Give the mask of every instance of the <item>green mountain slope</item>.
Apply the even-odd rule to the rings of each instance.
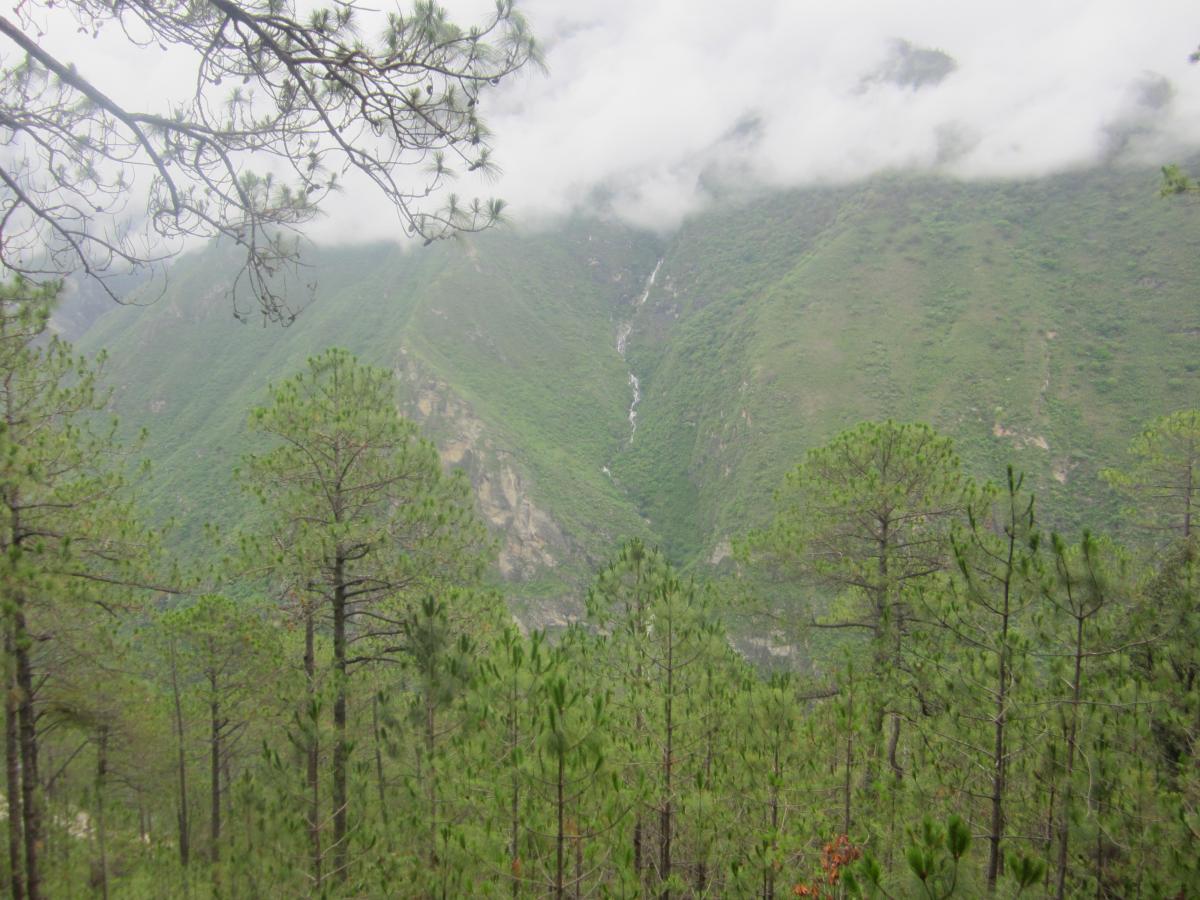
[[[164,297],[148,308],[113,309],[82,340],[86,349],[108,347],[117,407],[130,426],[148,426],[155,473],[145,489],[158,512],[178,519],[180,544],[198,541],[203,522],[237,523],[248,514],[228,475],[246,443],[245,418],[270,381],[288,376],[312,353],[335,343],[401,375],[404,407],[436,438],[448,464],[465,466],[504,545],[501,566],[524,602],[554,609],[568,602],[621,536],[637,533],[662,542],[682,564],[720,561],[727,539],[768,518],[770,493],[805,450],[864,418],[922,419],[954,436],[972,473],[999,478],[1008,460],[1031,472],[1049,523],[1111,525],[1116,504],[1097,472],[1119,461],[1127,440],[1153,415],[1200,403],[1200,314],[1192,287],[1200,278],[1200,221],[1194,208],[1156,199],[1156,173],[1101,171],[1023,183],[967,184],[897,175],[847,187],[792,192],[712,207],[663,242],[619,225],[580,220],[553,234],[490,233],[455,245],[404,253],[390,247],[326,248],[313,257],[318,299],[285,331],[234,323],[223,288],[231,261],[216,247],[180,261]],[[634,432],[628,417],[633,369],[640,393]]]
[[[246,417],[251,407],[265,399],[267,384],[300,369],[308,356],[332,344],[346,347],[372,364],[393,368],[402,379],[401,402],[438,442],[448,462],[466,467],[483,499],[484,512],[505,537],[502,570],[522,577],[526,594],[561,596],[564,584],[577,584],[618,536],[645,528],[625,496],[603,471],[625,438],[628,372],[614,347],[615,323],[658,251],[652,238],[595,223],[580,223],[551,238],[528,239],[504,231],[411,253],[384,246],[316,250],[310,261],[317,286],[315,299],[288,329],[238,324],[232,317],[226,287],[233,260],[217,247],[186,258],[175,267],[166,294],[147,307],[116,308],[101,318],[81,342],[83,350],[108,349],[107,379],[115,386],[114,405],[127,426],[149,428],[148,453],[155,466],[144,492],[157,514],[176,520],[175,541],[186,548],[201,540],[204,524],[237,525],[253,514],[231,480],[233,466],[247,445]]]
[[[640,312],[629,347],[645,393],[637,442],[616,471],[678,557],[721,556],[721,540],[765,520],[768,496],[804,450],[865,418],[924,420],[954,437],[972,473],[1000,479],[1009,460],[1032,475],[1045,521],[1059,526],[1112,525],[1116,504],[1097,472],[1120,461],[1129,438],[1153,415],[1200,403],[1200,313],[1195,294],[1200,223],[1193,208],[1156,199],[1156,173],[1095,172],[1026,183],[970,184],[895,176],[852,188],[778,196],[695,219],[673,238],[655,288]]]

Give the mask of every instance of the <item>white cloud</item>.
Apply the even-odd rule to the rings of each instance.
[[[550,75],[524,74],[489,94],[483,108],[504,174],[496,185],[463,182],[462,194],[495,192],[509,200],[514,220],[539,223],[599,203],[636,224],[666,231],[709,200],[706,184],[784,187],[856,179],[887,168],[936,168],[960,178],[1029,177],[1099,162],[1118,145],[1113,130],[1127,135],[1123,153],[1162,163],[1200,144],[1200,67],[1189,66],[1186,55],[1200,42],[1200,19],[1191,3],[1175,0],[1136,4],[1123,0],[1010,0],[1003,5],[943,0],[890,3],[883,0],[744,0],[737,4],[707,0],[525,0],[519,5],[544,44]],[[340,241],[398,237],[399,221],[367,188],[351,180],[312,230],[319,239]],[[151,67],[122,65],[122,46],[103,41],[84,52],[88,65],[102,67],[124,91],[145,90],[149,76],[159,94],[187,83],[186,61],[152,51]],[[958,68],[939,84],[918,89],[863,81],[883,66],[897,39],[952,55]],[[462,22],[485,18],[492,0],[451,0],[450,13]],[[1157,109],[1145,106],[1142,84],[1164,78],[1171,87],[1169,102]],[[71,44],[70,35],[55,34],[55,43]]]
[[[926,0],[901,4],[853,0],[836,4],[779,0],[754,0],[739,4],[669,0],[641,2],[527,0],[522,7],[547,44],[548,79],[524,78],[503,89],[486,107],[505,175],[498,187],[518,215],[562,213],[590,203],[598,186],[613,192],[613,210],[634,221],[667,229],[705,200],[700,175],[714,166],[747,174],[757,183],[779,187],[858,178],[883,169],[941,167],[957,177],[1027,177],[1098,162],[1111,144],[1110,125],[1136,115],[1159,152],[1200,142],[1200,68],[1189,67],[1186,56],[1200,40],[1200,20],[1189,3],[1160,1],[1151,8],[1117,0],[983,4]],[[918,90],[880,83],[863,91],[863,78],[878,70],[895,38],[952,55],[959,67],[939,85]],[[1161,73],[1175,89],[1170,105],[1156,112],[1132,109],[1133,86],[1149,72]],[[751,114],[761,121],[755,140],[720,141]],[[946,160],[948,134],[962,155]]]

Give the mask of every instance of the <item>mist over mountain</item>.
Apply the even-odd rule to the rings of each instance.
[[[495,136],[500,174],[487,189],[510,201],[512,216],[525,226],[549,227],[572,212],[601,213],[660,234],[670,233],[684,218],[735,192],[839,185],[895,170],[941,174],[958,179],[1026,179],[1108,163],[1157,166],[1200,144],[1200,76],[1186,61],[1194,42],[1176,26],[1192,14],[1182,1],[1157,4],[1152,14],[1122,2],[1014,3],[992,8],[938,1],[883,5],[863,0],[826,6],[780,0],[754,0],[733,12],[718,2],[530,2],[521,5],[542,41],[548,73],[525,75],[487,95],[485,113]],[[353,180],[312,234],[327,242],[397,238],[393,216]],[[461,0],[449,7],[460,21],[478,20],[489,5],[478,0]]]

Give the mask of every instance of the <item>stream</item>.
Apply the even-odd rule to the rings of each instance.
[[[640,382],[636,374],[629,370],[628,379],[631,389],[632,397],[628,412],[630,427],[629,443],[632,444],[637,431],[637,407],[641,399]],[[625,359],[628,340],[632,331],[632,318],[619,324],[616,339],[616,349],[621,358]],[[663,258],[659,258],[654,268],[648,277],[643,291],[636,301],[634,312],[645,303],[655,283],[663,262]]]

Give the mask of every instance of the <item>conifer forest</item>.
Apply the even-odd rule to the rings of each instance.
[[[1200,898],[1200,213],[1195,209],[1200,75],[1175,48],[1158,48],[1164,72],[1120,68],[1122,50],[1079,70],[1069,109],[1029,79],[1051,56],[1032,46],[997,78],[979,76],[971,13],[880,12],[880,38],[806,11],[816,38],[798,38],[791,5],[765,0],[754,15],[546,3],[406,4],[387,14],[356,2],[21,2],[0,10],[0,616],[5,774],[0,790],[0,891],[14,900],[49,898],[889,898]],[[1160,39],[1168,30],[1079,7],[1090,34]],[[732,113],[709,58],[763,98]],[[767,20],[817,61],[779,70]],[[528,219],[495,198],[467,199],[477,179],[528,204]],[[148,75],[113,75],[107,52],[142,54]],[[1091,112],[1086,155],[1052,156]],[[983,126],[954,103],[1003,104],[1019,104]],[[860,147],[861,120],[895,130]],[[605,127],[638,108],[635,137]],[[704,66],[689,70],[689,48],[707,34]],[[1045,24],[1073,61],[1068,26]],[[813,131],[788,132],[793,100]],[[652,115],[641,88],[674,97]],[[839,77],[828,109],[811,92]]]

